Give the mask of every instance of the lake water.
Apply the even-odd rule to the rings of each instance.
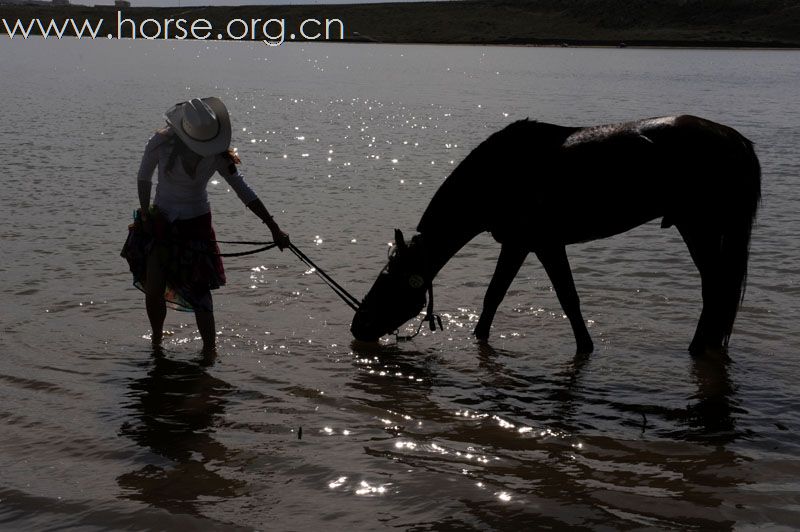
[[[794,528],[800,521],[800,417],[798,413],[800,226],[798,180],[800,53],[793,51],[729,51],[353,45],[287,45],[17,40],[0,42],[0,154],[4,163],[0,191],[0,424],[0,528],[308,530],[593,528],[598,529]],[[132,288],[125,261],[118,256],[136,200],[135,176],[144,143],[173,102],[214,94],[228,103],[247,178],[299,247],[361,298],[384,265],[393,227],[410,235],[427,203],[453,166],[490,133],[524,116],[567,125],[585,125],[688,112],[731,125],[755,142],[763,167],[763,203],[754,234],[747,294],[731,340],[730,361],[694,360],[686,352],[700,309],[699,277],[675,228],[663,230],[654,222],[617,237],[568,248],[575,278],[597,350],[589,357],[575,358],[573,336],[540,265],[531,257],[519,274],[496,318],[491,347],[479,347],[470,336],[500,248],[488,235],[477,238],[457,255],[435,281],[436,303],[446,329],[399,345],[387,338],[379,348],[354,345],[348,330],[352,312],[290,253],[271,252],[226,260],[228,285],[215,293],[220,355],[212,367],[200,365],[200,342],[191,314],[169,313],[164,357],[152,356],[142,294]],[[269,240],[269,234],[220,180],[209,187],[217,234],[224,239]]]

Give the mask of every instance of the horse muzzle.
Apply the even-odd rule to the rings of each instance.
[[[371,313],[361,310],[357,310],[351,324],[350,330],[356,340],[367,342],[377,342],[383,333],[379,328],[375,326]]]

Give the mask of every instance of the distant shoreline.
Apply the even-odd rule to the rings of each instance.
[[[534,48],[617,49],[622,48],[614,43],[609,43],[564,45],[531,43],[497,43],[489,42],[483,43],[437,42],[388,42],[353,40],[345,39],[334,43],[343,45],[374,44],[400,46],[435,46],[439,47],[476,46]],[[800,46],[785,45],[777,46],[735,46],[713,45],[705,46],[701,43],[678,45],[666,43],[646,45],[631,44],[622,47],[637,50],[707,50],[730,51],[782,51],[791,52],[800,51]],[[206,40],[190,39],[164,39],[148,40],[140,38],[136,39],[127,37],[120,39],[113,39],[121,41],[160,42],[206,42],[213,44],[259,43],[259,40],[234,40],[230,39],[218,40],[210,39]],[[331,41],[309,41],[297,40],[284,43],[284,45],[297,44],[307,45],[312,44],[332,44]],[[72,35],[65,35],[62,39],[77,39]],[[48,40],[53,41],[58,40],[51,36]],[[0,33],[0,39],[8,38]],[[30,35],[40,39],[41,35]],[[99,42],[107,39],[97,38]],[[20,40],[19,36],[14,40]]]
[[[24,24],[35,18],[61,23],[69,18],[96,22],[101,19],[116,26],[118,9],[138,24],[147,19],[163,20],[169,18],[204,19],[210,22],[211,33],[221,32],[232,19],[282,19],[287,28],[297,28],[303,20],[337,19],[342,22],[342,38],[323,42],[364,42],[400,44],[509,45],[528,46],[741,49],[800,49],[800,2],[789,0],[614,0],[524,0],[512,1],[478,0],[469,1],[395,3],[212,7],[179,7],[47,6],[0,5],[0,17],[12,24],[17,18]],[[298,34],[290,40],[288,30],[285,42],[312,42]],[[68,30],[65,36],[74,36],[75,32]],[[41,34],[34,26],[33,34]]]

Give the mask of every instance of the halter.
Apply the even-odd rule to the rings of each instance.
[[[428,300],[426,314],[420,322],[415,333],[403,336],[399,335],[399,328],[393,332],[397,342],[406,341],[410,341],[420,333],[423,324],[427,321],[432,332],[436,330],[437,323],[440,330],[444,331],[440,315],[434,313],[434,300],[432,283],[433,277],[429,275],[430,279],[427,283]],[[428,262],[425,259],[424,269],[428,275],[430,271]],[[422,253],[424,258],[427,259],[427,254]],[[422,246],[420,238],[418,245]]]
[[[439,329],[444,331],[440,315],[433,312],[433,296],[432,283],[429,283],[428,288],[428,294],[429,294],[426,314],[420,322],[415,333],[403,336],[399,335],[399,329],[395,330],[394,333],[397,342],[410,341],[420,333],[423,324],[428,321],[431,332],[436,330],[436,324],[438,324]]]

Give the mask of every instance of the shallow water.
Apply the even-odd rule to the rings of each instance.
[[[345,45],[289,45],[276,49],[247,44],[3,40],[0,55],[0,153],[5,161],[0,199],[2,320],[0,338],[0,526],[16,529],[79,527],[90,529],[333,529],[711,528],[794,527],[800,519],[800,416],[796,410],[798,386],[798,175],[800,55],[796,52]],[[152,356],[142,296],[131,287],[125,263],[118,255],[136,199],[134,178],[143,145],[166,108],[182,98],[221,95],[231,110],[245,174],[298,246],[360,298],[383,266],[394,226],[410,235],[430,197],[454,165],[488,134],[519,118],[584,125],[688,111],[735,127],[756,143],[764,172],[763,203],[753,241],[748,292],[733,335],[729,361],[691,359],[686,351],[700,307],[699,278],[675,229],[661,230],[655,222],[613,238],[568,249],[596,352],[575,358],[572,334],[540,265],[532,259],[524,266],[496,317],[491,347],[479,347],[470,336],[499,249],[489,236],[480,236],[455,257],[436,280],[436,301],[446,331],[421,334],[414,342],[369,347],[350,343],[350,310],[292,255],[275,251],[226,261],[229,284],[215,294],[220,344],[217,362],[203,366],[192,315],[170,312],[164,357]],[[270,236],[219,179],[210,192],[217,233],[223,239],[266,239]]]

